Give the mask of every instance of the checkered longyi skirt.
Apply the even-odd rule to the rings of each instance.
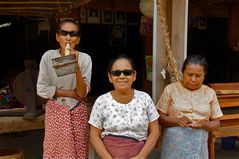
[[[45,120],[45,134],[43,146],[44,150],[44,154],[43,155],[44,159],[88,159],[88,153],[89,131],[88,118],[87,109],[86,105],[81,104],[73,109],[74,110],[69,110],[67,106],[60,105],[54,101],[49,100],[46,105]]]

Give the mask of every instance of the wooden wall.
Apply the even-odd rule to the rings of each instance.
[[[228,47],[231,49],[239,43],[239,2],[237,3],[233,3],[235,4],[231,5],[229,14],[229,28],[228,35],[229,33],[228,40]]]

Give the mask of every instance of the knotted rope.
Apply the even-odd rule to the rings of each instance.
[[[166,18],[163,13],[162,4],[162,0],[157,0],[157,3],[158,13],[160,17],[160,21],[162,25],[163,35],[164,33],[164,39],[166,46],[166,58],[167,60],[166,69],[168,72],[169,73],[171,82],[175,82],[180,80],[181,79],[181,75],[179,71],[178,70],[176,62],[174,57],[173,56],[172,48],[171,46],[170,37],[168,29],[168,24],[167,26]]]

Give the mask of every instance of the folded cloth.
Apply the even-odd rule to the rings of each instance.
[[[103,141],[108,151],[113,158],[114,159],[128,159],[135,156],[140,152],[143,147],[145,143],[145,141],[138,141],[134,139],[127,137],[121,136],[123,137],[117,136],[118,137],[114,136],[108,135],[103,138]]]

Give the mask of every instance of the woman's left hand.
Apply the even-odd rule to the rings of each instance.
[[[146,158],[138,157],[140,156],[136,156],[129,159],[144,159]]]
[[[130,158],[131,159],[146,159],[148,157],[145,157],[141,155],[140,156],[140,152],[139,154],[135,156]]]
[[[204,123],[208,121],[206,120],[201,120],[199,121],[195,121],[187,125],[189,127],[196,129],[202,129],[204,124],[206,124]]]
[[[71,54],[75,54],[76,56],[76,61],[78,61],[79,56],[79,52],[74,50],[73,51],[72,49]]]
[[[80,97],[79,94],[78,95],[76,88],[74,91],[73,89],[73,93],[72,97],[84,104],[88,103],[87,102],[87,98],[85,97]]]

